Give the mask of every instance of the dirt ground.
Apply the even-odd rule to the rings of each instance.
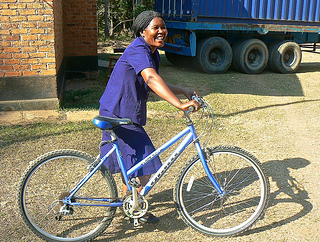
[[[146,225],[141,228],[134,229],[121,215],[112,222],[112,226],[107,229],[96,241],[275,241],[320,241],[320,94],[320,54],[312,54],[304,51],[302,65],[296,74],[284,75],[272,73],[267,70],[259,75],[247,75],[229,71],[225,74],[219,75],[205,75],[181,68],[174,68],[168,63],[163,64],[163,79],[172,79],[181,77],[199,81],[199,91],[204,97],[215,90],[209,90],[202,84],[212,80],[217,85],[221,82],[225,83],[224,88],[220,88],[216,96],[215,106],[217,121],[216,131],[218,135],[216,139],[212,141],[212,145],[225,144],[239,146],[253,153],[263,164],[269,176],[271,187],[270,204],[263,219],[242,235],[231,238],[217,238],[207,237],[189,228],[178,218],[172,198],[172,189],[175,184],[170,177],[165,177],[163,182],[156,186],[156,190],[150,195],[149,200],[152,205],[152,212],[161,219],[157,225]],[[1,183],[0,217],[2,225],[0,229],[0,241],[40,241],[22,222],[16,206],[15,197],[18,181],[29,160],[34,159],[37,154],[44,150],[60,148],[67,148],[55,143],[64,136],[47,138],[43,137],[41,141],[34,140],[26,143],[14,144],[1,149]],[[55,113],[44,114],[43,120],[55,119],[62,113]],[[147,125],[146,129],[152,137],[156,137],[156,131],[150,130]],[[81,140],[89,142],[86,137],[76,137],[73,141]],[[0,122],[6,120],[2,112]],[[41,114],[28,114],[35,118]],[[71,116],[77,114],[66,114],[72,122]],[[80,147],[85,148],[86,144],[82,142]],[[14,160],[20,165],[12,165]],[[23,121],[17,116],[19,124]],[[159,142],[155,141],[156,147]]]

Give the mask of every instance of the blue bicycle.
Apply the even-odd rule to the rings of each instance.
[[[124,213],[134,221],[134,225],[138,224],[139,220],[148,210],[147,194],[189,145],[193,143],[198,154],[190,160],[182,170],[178,178],[174,191],[174,199],[178,206],[178,211],[186,224],[203,233],[214,236],[232,236],[245,231],[263,215],[267,205],[269,194],[269,182],[259,161],[253,156],[240,148],[227,146],[220,146],[212,148],[203,148],[200,144],[200,135],[196,134],[194,124],[190,117],[190,112],[185,112],[187,127],[136,165],[128,170],[123,164],[122,156],[117,144],[117,138],[112,130],[122,125],[132,124],[130,119],[116,119],[100,116],[94,118],[93,123],[101,129],[110,132],[112,139],[100,142],[100,146],[109,143],[113,144],[109,152],[103,157],[99,155],[95,158],[83,152],[74,150],[58,150],[43,155],[33,161],[24,173],[19,186],[19,206],[23,219],[31,230],[40,237],[49,241],[87,241],[95,238],[109,226],[118,207],[122,207]],[[129,179],[130,175],[177,142],[181,142],[158,171],[154,174],[139,194],[136,189],[141,186],[135,178]],[[112,152],[116,152],[119,164],[124,178],[130,192],[123,198],[118,197],[117,187],[114,178],[103,164],[108,158]],[[201,117],[213,120],[212,106],[200,97],[196,100],[202,103]],[[210,126],[205,131],[212,129],[212,121],[205,123]]]

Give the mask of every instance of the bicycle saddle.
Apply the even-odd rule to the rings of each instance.
[[[122,125],[126,125],[133,124],[131,120],[126,118],[121,118],[123,119],[117,118],[112,118],[99,115],[93,119],[94,126],[95,125],[101,129],[104,130],[110,130]]]

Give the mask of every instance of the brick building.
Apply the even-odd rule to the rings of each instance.
[[[97,54],[97,0],[0,0],[0,111],[7,110],[52,109],[57,108],[63,89],[65,74],[69,72],[77,72],[97,70],[98,61]]]

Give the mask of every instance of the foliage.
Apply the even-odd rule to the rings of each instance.
[[[144,4],[136,4],[133,12],[134,16],[135,17],[139,15],[139,13],[140,13],[146,10],[153,10],[154,8],[154,1],[150,0],[152,1],[148,0],[150,1],[145,1]]]
[[[98,0],[98,22],[99,38],[101,41],[106,40],[109,34],[112,38],[116,35],[123,33],[128,34],[128,29],[130,29],[132,25],[133,20],[141,11],[147,10],[154,9],[154,0]],[[106,35],[105,27],[105,13],[107,16],[107,20],[108,24],[107,27],[109,33]],[[105,3],[107,3],[107,12],[105,12]]]

